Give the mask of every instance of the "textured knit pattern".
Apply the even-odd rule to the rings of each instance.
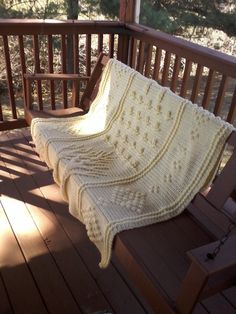
[[[109,263],[114,236],[122,230],[139,227],[169,219],[181,213],[198,191],[211,182],[216,172],[220,157],[226,140],[233,128],[232,126],[199,107],[173,93],[167,88],[161,86],[118,61],[111,59],[104,70],[98,94],[91,107],[90,111],[87,115],[74,118],[56,119],[34,119],[32,123],[32,134],[37,150],[41,156],[53,170],[54,179],[60,185],[63,196],[69,203],[69,211],[85,224],[89,238],[95,243],[101,253],[100,267],[106,267]]]

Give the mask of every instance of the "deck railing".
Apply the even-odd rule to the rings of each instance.
[[[232,123],[235,123],[236,113],[236,58],[224,54],[136,24],[125,24],[120,22],[96,21],[11,20],[0,20],[0,49],[2,57],[0,64],[0,130],[22,127],[26,125],[22,109],[26,101],[24,73],[76,73],[86,77],[90,76],[93,65],[99,53],[104,50],[110,57],[116,57],[147,76],[170,88],[183,97],[188,98]],[[45,102],[50,103],[50,107],[54,110],[60,99],[63,107],[69,106],[70,84],[64,81],[59,88],[54,80],[47,82],[37,82],[35,86],[35,98],[39,109],[45,108]]]
[[[22,109],[26,100],[25,90],[26,86],[24,75],[26,73],[77,73],[86,78],[90,76],[94,64],[99,53],[103,51],[111,57],[117,57],[117,53],[119,48],[119,43],[125,31],[124,24],[119,22],[111,22],[101,21],[97,22],[89,21],[68,21],[38,20],[0,20],[0,49],[2,57],[1,66],[1,74],[0,89],[1,96],[0,109],[0,130],[21,127],[26,125],[24,118]],[[59,89],[55,82],[52,80],[46,84],[43,82],[37,82],[35,88],[36,99],[39,109],[43,109],[45,100],[49,101],[52,109],[55,109],[59,97],[63,107],[68,107],[68,92],[69,84],[64,80]]]
[[[130,24],[126,24],[127,29],[130,33],[129,50],[129,55],[124,55],[123,60],[143,74],[157,81],[164,86],[168,86],[182,97],[187,98],[220,116],[229,122],[235,123],[236,115],[236,58],[217,51],[200,46],[192,43],[152,29],[138,25]]]

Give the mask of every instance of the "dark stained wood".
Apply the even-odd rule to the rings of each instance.
[[[91,34],[87,34],[86,37],[86,75],[89,76],[91,75]]]
[[[48,71],[49,73],[53,73],[53,54],[52,39],[52,35],[48,35],[47,39],[48,51]],[[51,109],[54,110],[56,109],[55,104],[55,88],[53,80],[50,80],[49,85],[50,83],[50,95]]]
[[[26,223],[26,217],[30,217],[40,232],[38,236],[43,238],[47,246],[48,253],[53,257],[55,267],[59,269],[64,281],[80,310],[84,313],[107,309],[117,313],[144,313],[146,301],[138,301],[131,290],[132,285],[125,272],[118,267],[118,261],[112,262],[107,270],[100,270],[97,266],[99,259],[96,249],[87,239],[85,228],[75,219],[68,214],[67,205],[63,202],[58,189],[52,180],[51,174],[40,160],[28,143],[28,133],[25,132],[26,139],[18,138],[13,135],[8,135],[7,139],[1,136],[1,143],[0,154],[4,164],[0,169],[0,175],[4,176],[4,197],[15,198],[12,202],[21,201],[27,209],[22,216],[27,226],[33,225]],[[125,236],[123,232],[118,236],[115,245],[115,253],[118,239],[122,241],[119,245],[122,254],[130,247],[122,263],[125,267],[130,269],[129,275],[137,282],[142,281],[142,292],[152,300],[151,304],[163,304],[156,307],[158,313],[162,313],[161,309],[164,305],[163,313],[168,313],[169,309],[166,305],[167,294],[172,290],[172,299],[177,294],[174,287],[179,285],[188,268],[189,263],[184,252],[209,242],[211,238],[203,231],[199,232],[202,228],[190,218],[187,213],[172,220],[158,224],[159,228],[155,225],[131,231],[133,235]],[[226,308],[231,314],[235,309],[232,305],[235,298],[235,290],[228,290],[223,294],[219,294],[212,298],[208,298],[196,306],[193,313],[207,313],[208,309],[214,309],[214,304],[219,304],[220,309]],[[28,256],[26,241],[19,231],[15,234],[20,241],[23,251]],[[143,255],[138,267],[136,258],[141,252],[137,247],[142,247],[146,252],[152,252],[153,257],[148,253],[145,259]],[[38,287],[40,282],[42,283],[36,275],[35,265],[42,262],[34,258],[34,267],[28,262],[30,267],[34,270],[33,274]],[[152,267],[143,274],[144,263],[155,266],[155,261],[158,261],[159,272]],[[10,213],[12,204],[6,205],[10,220],[14,231],[18,231]],[[16,285],[14,294],[9,294],[9,300],[16,302],[18,288]],[[40,292],[47,308],[46,293],[41,288]],[[37,246],[29,254],[36,254],[41,242],[37,241]],[[151,279],[153,295],[148,294]],[[161,298],[154,294],[162,290]],[[10,173],[10,177],[6,176],[6,167]],[[13,181],[15,187],[8,188]],[[151,242],[146,242],[144,238],[149,238]],[[50,275],[46,282],[50,285]],[[95,291],[88,295],[85,291]],[[44,269],[41,276],[48,272]],[[147,313],[153,313],[148,307]],[[22,211],[22,204],[17,206]],[[61,300],[66,296],[62,293]],[[155,260],[153,256],[158,256]]]
[[[9,46],[8,42],[8,38],[7,36],[3,36],[3,40],[4,52],[6,68],[7,78],[8,89],[10,105],[11,106],[12,116],[13,119],[17,119],[16,107],[14,95],[13,84],[12,77],[12,73],[10,57]]]
[[[66,56],[66,37],[65,35],[61,35],[61,60],[62,62],[61,67],[62,73],[67,73],[67,66],[66,61],[67,63]],[[62,91],[63,107],[66,108],[68,107],[67,88],[67,83],[68,82],[64,81],[62,83]]]
[[[9,200],[8,196],[1,195],[0,214],[0,232],[1,238],[0,255],[1,275],[13,308],[16,313],[36,313],[40,314],[47,313],[45,306],[29,270],[25,263],[25,259],[17,242],[13,233],[7,217],[3,209],[2,204],[8,208],[12,204],[7,204]],[[0,175],[2,179],[7,174],[0,169]],[[1,159],[0,161],[1,169],[6,169]],[[2,188],[3,184],[1,184],[1,194],[3,194],[3,190]]]
[[[135,8],[136,0],[130,0],[128,1],[124,0],[120,0],[120,1],[119,20],[126,23],[130,23],[134,22],[135,16]]]
[[[209,68],[210,72],[209,78],[212,73],[216,72],[226,77],[235,78],[236,68],[235,58],[185,41],[140,25],[127,23],[132,15],[134,11],[136,1],[122,1],[121,5],[124,19],[126,23],[120,22],[98,21],[54,21],[30,20],[0,20],[0,35],[3,35],[8,42],[8,35],[22,36],[27,35],[33,35],[33,38],[40,38],[45,35],[48,37],[53,35],[74,38],[80,34],[85,34],[85,36],[94,36],[94,34],[99,37],[98,46],[101,51],[101,42],[104,34],[108,34],[112,40],[110,41],[109,54],[111,56],[116,55],[116,51],[117,47],[113,45],[113,38],[119,36],[118,50],[118,59],[136,68],[138,61],[136,57],[138,50],[136,43],[143,42],[145,47],[151,46],[156,47],[164,52],[168,51],[170,54],[177,55],[179,58],[189,60],[193,63],[201,64],[204,67]],[[226,104],[222,111],[229,121],[234,122],[235,118],[235,100],[230,104]],[[10,104],[13,104],[13,110],[14,112],[14,104],[18,97],[18,93],[14,93],[14,87],[10,74],[8,82],[8,92],[10,96]],[[203,100],[203,106],[206,107],[211,95],[208,85]],[[222,101],[224,92],[219,94],[215,111],[221,111]],[[197,98],[197,79],[190,92],[192,99]],[[63,81],[63,99],[66,108],[67,105],[67,95],[65,86],[67,83]],[[53,82],[49,82],[49,90],[51,90],[51,108],[54,109],[54,101],[52,88]],[[159,71],[158,65],[152,74],[154,79],[157,79]],[[233,92],[234,83],[227,93],[227,102]],[[41,63],[40,48],[39,53],[35,64]],[[175,90],[175,81],[172,79],[172,90]],[[7,67],[7,71],[11,74],[10,62]],[[147,58],[148,54],[145,48],[145,61],[149,61]],[[46,58],[50,59],[50,50]],[[91,63],[86,70],[88,74]],[[11,59],[11,53],[9,49],[9,59]],[[26,66],[28,69],[28,60],[26,60]],[[170,64],[170,71],[172,71],[172,64]],[[167,71],[162,80],[165,80]],[[142,62],[138,65],[142,68]],[[19,45],[19,50],[23,49]],[[72,55],[76,55],[75,50]],[[152,65],[155,60],[151,60]],[[0,116],[0,121],[4,118]],[[75,45],[73,45],[73,50],[75,49]],[[61,51],[62,56],[64,51]],[[13,112],[13,119],[15,117]]]
[[[171,89],[174,93],[176,90],[178,80],[179,70],[180,72],[181,59],[177,54],[175,57],[175,60],[173,72],[171,83]]]
[[[236,115],[236,86],[234,92],[232,99],[230,109],[227,117],[227,121],[230,123],[233,123],[235,119]]]
[[[109,57],[112,58],[113,58],[114,54],[114,34],[110,34],[109,37]]]
[[[5,120],[3,118],[2,105],[0,101],[0,121],[1,121]]]
[[[151,69],[152,54],[153,46],[151,45],[147,45],[146,50],[147,48],[147,52],[145,66],[145,70],[144,74],[146,77],[150,77]]]
[[[182,83],[181,87],[180,96],[184,98],[185,98],[187,92],[189,80],[189,78],[192,66],[192,62],[190,60],[186,60],[184,74]]]
[[[152,276],[147,268],[144,272],[142,262],[139,257],[134,250],[129,246],[127,249],[127,242],[123,242],[127,240],[127,236],[123,241],[122,234],[116,237],[115,241],[114,248],[115,253],[119,259],[119,260],[125,268],[128,274],[141,291],[143,295],[147,298],[152,307],[155,312],[164,313],[175,313],[171,308],[166,301],[167,296],[165,295],[164,291],[159,291],[160,288],[155,286],[155,283],[153,283]]]
[[[161,60],[162,50],[157,47],[156,46],[157,51],[156,52],[155,61],[153,75],[153,79],[157,81],[158,81],[160,69],[160,64]]]
[[[210,191],[208,193],[206,197],[209,202],[216,208],[219,209],[223,208],[224,204],[233,191],[234,191],[236,183],[236,177],[232,169],[234,169],[234,165],[236,164],[236,151],[234,148],[234,151],[226,165],[222,171],[220,176],[218,176],[214,182],[214,184]],[[236,143],[235,146],[236,148]]]
[[[137,40],[135,38],[131,38],[130,43],[130,52],[129,61],[128,65],[133,68],[136,68],[137,56]]]
[[[171,57],[171,53],[167,51],[166,52],[164,61],[164,65],[162,77],[162,84],[163,86],[167,86],[168,78],[170,63]]]
[[[11,171],[8,176],[5,173],[4,187],[2,187],[2,194],[6,195],[1,198],[6,214],[20,245],[31,272],[36,281],[38,286],[50,312],[61,313],[80,313],[78,306],[75,301],[68,288],[65,286],[63,277],[59,271],[55,266],[55,262],[51,255],[48,252],[48,247],[49,243],[47,237],[42,237],[41,235],[40,224],[37,228],[32,219],[29,209],[31,208],[32,200],[23,198],[23,202],[19,201],[21,198],[23,193],[29,189],[29,185],[27,181],[25,182],[13,183],[12,179],[17,178]],[[11,147],[8,147],[10,154],[2,153],[2,159],[5,160],[6,167],[19,171],[21,167],[21,163],[17,160],[18,164],[16,168],[11,161],[12,157],[11,158]],[[45,223],[44,227],[50,232],[50,226],[44,222]],[[12,194],[11,201],[6,199]],[[57,302],[63,297],[64,297],[63,302]],[[24,224],[19,223],[20,220],[24,220]],[[17,213],[15,212],[15,208],[17,208]]]
[[[126,64],[127,64],[128,60],[128,54],[129,48],[128,50],[129,44],[129,37],[121,34],[118,37],[118,44],[117,59],[122,62]]]
[[[101,53],[103,50],[103,35],[102,34],[98,34],[98,53]]]
[[[191,313],[198,300],[199,297],[206,284],[207,280],[207,274],[200,268],[196,265],[197,264],[192,263],[184,280],[182,283],[176,303],[177,309],[179,312],[184,314]]]
[[[221,81],[215,105],[214,112],[215,115],[219,115],[222,107],[225,93],[228,79],[229,78],[225,75],[223,75]]]
[[[79,91],[78,87],[81,80],[87,80],[87,77],[80,77],[79,74],[55,74],[51,73],[43,74],[40,73],[31,75],[29,74],[25,74],[26,84],[26,97],[27,101],[25,109],[25,118],[29,126],[30,125],[32,118],[36,117],[37,115],[41,117],[46,116],[44,117],[55,116],[65,116],[67,111],[68,116],[74,115],[77,113],[82,114],[81,109],[77,108],[78,104],[79,94],[78,96]],[[69,108],[54,110],[56,108],[52,108],[52,110],[47,110],[41,111],[43,110],[35,111],[32,105],[31,88],[31,83],[34,81],[40,81],[47,80],[52,83],[55,80],[59,80],[65,82],[69,80],[72,81],[73,86],[72,93],[72,108]]]
[[[9,301],[8,295],[7,294],[6,289],[2,280],[1,275],[0,276],[0,298],[1,302],[0,303],[0,313],[4,313],[13,314],[13,310],[11,305]]]
[[[220,294],[216,294],[218,295],[213,296],[202,301],[202,304],[208,309],[209,313],[220,314],[224,313],[235,314],[236,310],[236,309],[232,307],[230,303],[222,296]],[[235,300],[235,295],[234,298]]]
[[[202,103],[203,108],[207,109],[208,108],[211,95],[212,87],[213,83],[214,71],[211,69],[210,68],[208,75],[208,77],[204,93],[204,95]]]
[[[124,23],[117,21],[91,21],[75,20],[61,21],[57,20],[53,21],[40,19],[4,19],[0,19],[0,35],[36,35],[40,34],[43,35],[64,34],[64,35],[76,33],[79,34],[97,34],[99,33],[103,34],[105,33],[110,34],[117,33],[125,33],[125,29],[123,27]]]
[[[87,77],[80,77],[79,74],[55,74],[51,73],[47,74],[35,74],[31,75],[29,74],[25,74],[26,84],[27,101],[27,105],[25,109],[25,118],[29,126],[33,118],[38,117],[46,117],[46,118],[54,116],[60,117],[80,115],[84,113],[83,110],[88,110],[90,105],[92,101],[95,97],[97,93],[98,89],[98,85],[100,81],[101,75],[104,67],[108,61],[108,57],[101,53],[98,58],[97,62],[94,68],[91,78]],[[62,80],[62,82],[69,80],[72,80],[73,84],[72,105],[73,108],[60,109],[56,111],[44,110],[37,111],[32,109],[31,88],[31,82],[35,80],[38,81],[45,80],[45,79],[50,81],[55,80]],[[78,80],[87,80],[89,79],[85,90],[83,95],[81,99],[80,108],[77,107],[78,93],[79,92],[78,85],[79,87]]]
[[[200,85],[200,81],[202,76],[203,68],[203,66],[198,64],[196,72],[196,74],[193,87],[191,96],[191,100],[194,104],[195,103],[198,95]]]
[[[24,158],[28,156],[28,153],[22,152],[21,147],[26,147],[28,142],[24,141],[20,142],[12,140],[13,147],[13,151],[17,156],[21,156],[18,160],[19,164],[23,169],[24,179],[16,186],[22,194],[23,199],[28,205],[28,209],[34,222],[38,227],[43,238],[45,239],[47,246],[63,276],[64,280],[68,283],[68,286],[75,299],[77,304],[81,304],[80,307],[83,312],[92,312],[101,309],[110,309],[110,307],[92,279],[85,265],[78,254],[70,239],[65,233],[49,205],[46,201],[42,192],[37,185],[37,174],[35,174],[36,170],[32,171],[31,167],[26,163]],[[34,194],[29,193],[25,193],[23,186],[34,190]],[[36,162],[37,158],[32,152],[31,158],[33,157]],[[88,297],[83,291],[89,291]],[[51,231],[52,227],[54,230],[53,234]]]
[[[80,106],[83,110],[88,111],[90,106],[91,102],[94,98],[98,89],[98,84],[102,74],[103,69],[107,63],[109,59],[107,56],[102,53],[101,53],[98,58],[93,70],[92,75],[86,86],[86,89],[83,94],[81,98],[81,101]]]
[[[25,54],[24,49],[24,45],[23,36],[21,35],[19,36],[18,37],[19,48],[20,56],[21,69],[22,77],[23,94],[24,96],[24,103],[26,103],[26,85],[24,75],[26,72]]]
[[[169,51],[195,63],[200,64],[204,66],[220,73],[223,73],[227,76],[231,77],[236,78],[236,73],[232,69],[236,67],[236,62],[235,57],[229,55],[225,55],[222,53],[190,42],[150,28],[146,26],[144,26],[137,24],[126,23],[126,27],[130,30],[135,38],[160,47],[165,51]]]
[[[34,72],[39,73],[41,73],[40,63],[39,50],[39,39],[37,35],[34,35],[33,38],[33,45],[34,61],[35,63],[34,68]],[[43,110],[42,90],[42,86],[40,81],[38,81],[37,84],[37,90],[38,102],[39,110]]]
[[[144,59],[145,55],[145,43],[142,41],[140,41],[139,44],[139,50],[138,55],[137,66],[136,70],[142,74],[143,72],[145,61]]]
[[[8,121],[0,122],[0,131],[10,130],[15,129],[22,128],[27,126],[27,123],[25,119],[19,119],[17,120],[12,120]]]
[[[74,57],[73,63],[74,69],[74,73],[79,73],[79,41],[78,34],[74,34],[73,37],[73,59]]]

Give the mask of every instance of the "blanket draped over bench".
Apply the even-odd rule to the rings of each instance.
[[[32,123],[32,136],[38,152],[53,171],[54,180],[60,185],[64,197],[69,203],[69,211],[85,224],[89,238],[95,243],[101,253],[100,267],[107,267],[111,256],[112,243],[115,235],[122,230],[143,226],[169,219],[181,213],[199,190],[211,182],[216,172],[225,142],[233,127],[207,111],[178,96],[165,87],[161,86],[132,69],[116,60],[111,59],[104,70],[98,93],[90,109],[89,113],[83,116],[71,118],[34,119]]]

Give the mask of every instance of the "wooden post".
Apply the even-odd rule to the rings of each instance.
[[[120,0],[120,5],[119,18],[121,22],[128,23],[134,23],[139,21],[140,1],[141,0]],[[118,59],[123,62],[127,64],[129,64],[130,54],[131,49],[130,48],[130,37],[126,35],[121,35],[119,36],[118,55]]]

